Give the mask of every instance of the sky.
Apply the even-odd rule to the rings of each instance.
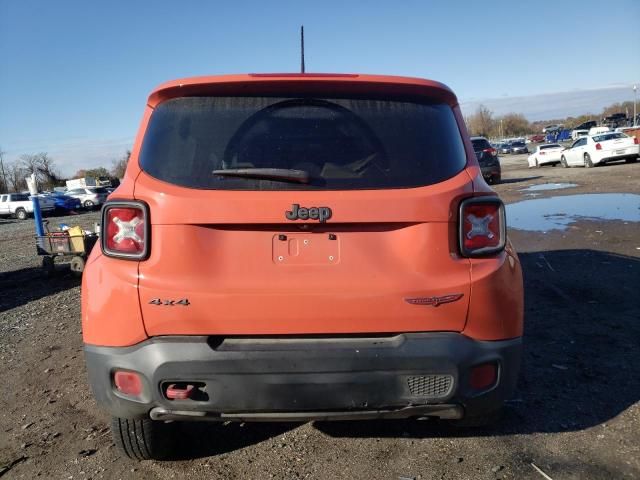
[[[518,1],[329,1],[172,1],[0,0],[0,145],[6,163],[26,153],[49,152],[63,175],[72,175],[77,169],[109,165],[132,145],[149,91],[166,80],[197,75],[266,72],[295,72],[299,70],[299,26],[304,23],[307,72],[370,73],[416,76],[441,81],[453,89],[467,114],[482,102],[499,114],[516,111],[533,120],[598,111],[614,101],[633,100],[632,84],[640,82],[639,0]]]

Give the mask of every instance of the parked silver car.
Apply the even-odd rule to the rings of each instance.
[[[90,209],[100,205],[104,203],[109,193],[105,187],[86,187],[84,188],[77,188],[68,190],[64,193],[71,197],[79,199],[83,207]]]

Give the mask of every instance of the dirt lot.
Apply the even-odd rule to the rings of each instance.
[[[579,220],[563,231],[537,232],[514,230],[510,233],[523,261],[526,290],[526,356],[518,391],[509,404],[501,424],[480,431],[462,431],[434,422],[372,422],[352,423],[187,425],[176,432],[179,442],[174,461],[137,463],[119,458],[109,435],[107,416],[96,407],[87,386],[82,353],[78,279],[62,274],[49,281],[42,277],[32,241],[33,223],[0,219],[0,377],[4,386],[0,391],[0,476],[7,478],[52,478],[59,479],[118,478],[277,478],[448,479],[545,478],[532,466],[532,462],[553,479],[640,478],[640,381],[638,377],[640,334],[640,222]],[[596,192],[639,192],[640,164],[621,164],[592,169],[526,168],[525,156],[503,157],[504,182],[495,188],[509,204],[523,199]],[[529,185],[549,182],[573,182],[579,186],[530,197],[519,190]],[[88,228],[99,216],[93,213],[74,218],[54,218],[51,223],[79,221]]]

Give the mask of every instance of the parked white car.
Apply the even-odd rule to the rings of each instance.
[[[581,137],[589,135],[589,130],[583,129],[574,129],[576,130],[572,130],[571,134],[572,140],[576,140]]]
[[[28,193],[11,193],[0,195],[0,216],[14,216],[21,220],[25,220],[29,215],[33,214],[33,204]],[[47,213],[52,212],[55,208],[55,202],[53,199],[42,197],[37,197],[40,207],[41,213]]]
[[[100,205],[104,203],[109,193],[104,187],[88,187],[84,188],[76,188],[68,190],[64,193],[67,195],[80,200],[83,207],[90,209]]]
[[[623,133],[617,132],[609,132],[585,137],[576,140],[569,148],[564,150],[561,155],[561,163],[563,167],[578,166],[592,167],[596,165],[601,165],[613,161],[624,160],[628,162],[635,162],[640,155],[640,145],[637,138],[628,136]]]
[[[565,150],[563,146],[553,143],[555,144],[546,144],[537,146],[535,151],[530,155],[528,157],[528,164],[529,168],[537,168],[543,165],[555,165],[560,163],[562,151]]]

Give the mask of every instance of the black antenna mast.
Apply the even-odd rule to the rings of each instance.
[[[304,26],[302,25],[300,30],[301,36],[301,73],[305,73],[305,69],[304,48]]]

